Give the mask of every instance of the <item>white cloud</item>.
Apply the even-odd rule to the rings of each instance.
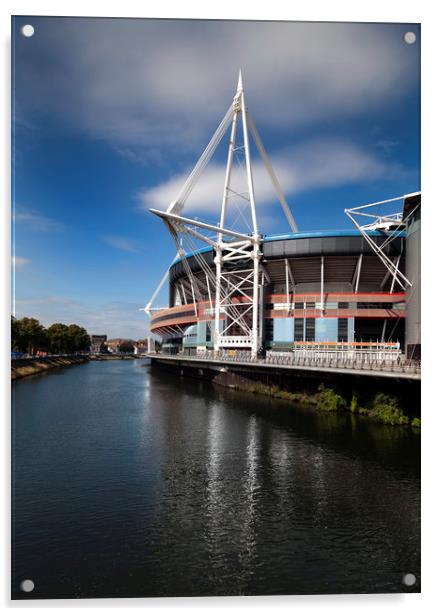
[[[391,178],[401,171],[399,167],[381,160],[349,141],[329,138],[304,143],[293,150],[288,150],[276,153],[270,158],[283,191],[289,197],[293,197],[300,192],[328,187],[340,186],[365,180],[373,181],[384,177]],[[186,203],[185,213],[205,213],[219,215],[226,166],[212,162],[205,170]],[[142,205],[147,208],[165,209],[177,196],[190,170],[185,172],[151,188],[142,191],[139,195]],[[253,173],[256,197],[258,208],[266,206],[276,200],[270,179],[260,159],[253,162]],[[232,175],[232,188],[239,193],[245,190],[244,175],[241,171],[240,176]]]
[[[31,54],[20,39],[17,51],[17,114],[29,122],[28,116],[47,114],[100,139],[104,139],[134,158],[139,155],[132,148],[152,148],[158,157],[173,146],[190,151],[197,149],[221,118],[234,93],[238,70],[242,66],[248,103],[258,125],[296,129],[310,123],[367,114],[376,109],[396,104],[406,95],[419,87],[419,47],[406,45],[403,40],[404,24],[377,24],[223,21],[36,18],[39,35],[32,43]]]
[[[30,263],[31,261],[28,259],[23,257],[17,256],[12,256],[12,266],[16,268],[17,267],[21,267],[26,265]]]
[[[13,214],[13,219],[15,223],[24,224],[31,226],[33,230],[47,232],[62,230],[63,225],[57,221],[41,214],[35,210],[29,209],[19,205],[17,205]]]
[[[110,302],[96,306],[89,305],[69,297],[57,296],[45,296],[17,299],[15,303],[15,317],[20,318],[25,316],[37,318],[46,327],[55,322],[62,322],[67,324],[75,323],[86,328],[89,334],[107,334],[109,338],[121,337],[126,338],[141,339],[147,335],[148,327],[148,321],[144,313],[139,310],[140,306],[133,302]]]
[[[125,252],[135,253],[139,252],[135,241],[130,238],[116,235],[109,235],[102,238],[105,243],[112,247]]]

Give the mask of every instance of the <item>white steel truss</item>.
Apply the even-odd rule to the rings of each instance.
[[[215,255],[215,271],[208,266],[202,254],[195,250],[191,254],[197,261],[205,275],[210,304],[214,304],[214,325],[213,336],[214,350],[230,347],[246,347],[251,349],[252,356],[256,356],[261,346],[262,314],[261,280],[264,275],[261,265],[261,237],[258,229],[250,150],[249,130],[255,143],[292,231],[297,233],[297,228],[259,135],[246,107],[241,71],[234,99],[208,145],[181,189],[176,199],[171,203],[166,212],[153,209],[149,210],[163,219],[176,243],[179,255],[191,284],[191,293],[195,304],[197,295],[201,295],[198,288],[199,283],[187,263],[187,256],[182,249],[182,235],[188,242],[201,241],[214,249]],[[230,125],[231,127],[219,226],[182,216],[185,203]],[[225,227],[231,197],[242,198],[250,208],[250,234]],[[231,187],[232,169],[243,153],[245,161],[246,191],[237,191]],[[243,145],[237,142],[239,119],[241,123]]]
[[[396,282],[404,290],[408,287],[412,287],[412,282],[403,274],[399,268],[400,260],[400,255],[395,261],[385,254],[384,249],[388,245],[406,229],[406,221],[403,217],[402,208],[388,214],[375,213],[369,208],[374,208],[391,203],[402,202],[409,197],[418,195],[421,193],[414,193],[409,195],[405,195],[398,197],[348,209],[344,209],[346,214],[361,233],[364,238],[381,260],[387,269],[388,274],[392,276],[392,291]],[[379,245],[374,241],[372,236],[367,232],[371,231],[380,231],[387,236],[386,240]],[[358,271],[357,284],[358,288],[359,271]],[[360,220],[363,221],[367,221],[360,225]],[[361,261],[358,266],[361,268]]]

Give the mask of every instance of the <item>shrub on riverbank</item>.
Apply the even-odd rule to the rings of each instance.
[[[346,409],[346,400],[339,394],[332,389],[328,388],[323,388],[320,393],[318,397],[317,405],[317,409],[321,411],[340,411]]]
[[[365,415],[378,422],[389,425],[408,425],[410,422],[409,418],[405,416],[396,397],[381,393],[378,393],[369,405],[365,407],[360,406],[357,399],[354,400],[355,394],[353,396],[351,403],[351,412],[363,415]]]
[[[375,396],[370,413],[371,417],[383,423],[393,425],[402,425],[409,424],[409,420],[407,416],[404,415],[402,410],[399,405],[397,398],[395,397],[380,393]]]
[[[361,405],[359,393],[354,390],[349,404],[343,395],[335,390],[321,385],[317,393],[286,391],[275,385],[268,385],[258,382],[235,385],[235,388],[252,393],[261,394],[288,401],[316,406],[318,411],[325,412],[348,412],[369,417],[373,421],[388,425],[409,425],[413,428],[420,429],[421,421],[417,417],[411,420],[404,414],[397,397],[382,393],[378,393],[368,403]]]
[[[262,383],[256,382],[252,384],[241,385],[237,385],[235,389],[240,389],[248,392],[253,393],[261,394],[280,399],[296,402],[304,402],[309,400],[306,394],[298,393],[299,392],[294,393],[286,390],[283,390],[277,386],[267,385]]]

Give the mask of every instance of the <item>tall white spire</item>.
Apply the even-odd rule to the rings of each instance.
[[[252,357],[256,357],[261,342],[262,322],[261,267],[260,262],[262,255],[261,248],[262,238],[258,230],[250,151],[250,135],[257,147],[292,230],[298,231],[259,136],[246,106],[242,74],[240,69],[235,96],[221,123],[179,193],[176,200],[172,202],[167,211],[150,210],[164,219],[177,245],[178,253],[185,256],[179,240],[184,237],[192,242],[196,239],[215,249],[215,272],[206,261],[203,268],[207,277],[206,281],[209,290],[209,276],[214,286],[215,298],[213,340],[215,351],[225,348],[251,348]],[[230,125],[231,129],[228,145],[227,164],[221,204],[221,218],[218,226],[181,216],[185,203]],[[251,233],[241,233],[227,228],[225,222],[230,194],[244,199],[250,205],[252,222]],[[245,169],[247,188],[243,194],[231,190],[232,167],[237,149],[241,157],[236,163],[244,167],[241,155],[245,154]],[[199,282],[193,275],[187,262],[185,268],[191,283],[194,305],[197,301],[194,292]],[[241,122],[244,145],[236,145],[238,118]],[[230,267],[238,261],[247,263],[241,271]],[[205,234],[205,230],[215,233],[217,237]],[[242,297],[246,300],[236,302],[235,297]]]
[[[239,75],[237,89],[237,93],[243,91],[242,75],[242,71],[240,68]]]

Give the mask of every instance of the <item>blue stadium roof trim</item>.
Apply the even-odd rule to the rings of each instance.
[[[278,235],[263,235],[262,238],[263,242],[280,241],[292,239],[326,238],[331,237],[357,237],[362,235],[360,231],[356,230],[336,230],[332,231],[326,231],[304,232],[290,233]],[[200,254],[208,252],[213,249],[209,246],[208,246],[186,254],[186,259],[196,254]],[[371,237],[381,237],[385,234],[382,231],[376,230],[374,231],[368,231],[367,234]],[[405,237],[405,231],[401,231],[395,233],[395,237]],[[178,258],[173,261],[172,266],[182,261],[182,258]]]
[[[357,230],[335,230],[333,231],[326,231],[304,232],[290,233],[278,235],[271,235],[263,236],[263,241],[265,242],[282,240],[295,239],[323,238],[330,237],[356,237],[362,234]],[[372,237],[382,236],[382,232],[378,231],[369,231],[367,234]]]
[[[209,246],[202,248],[195,251],[190,252],[185,255],[185,258],[188,258],[196,254],[200,254],[211,251],[213,249]],[[176,258],[171,265],[174,265],[182,261],[182,258]]]

